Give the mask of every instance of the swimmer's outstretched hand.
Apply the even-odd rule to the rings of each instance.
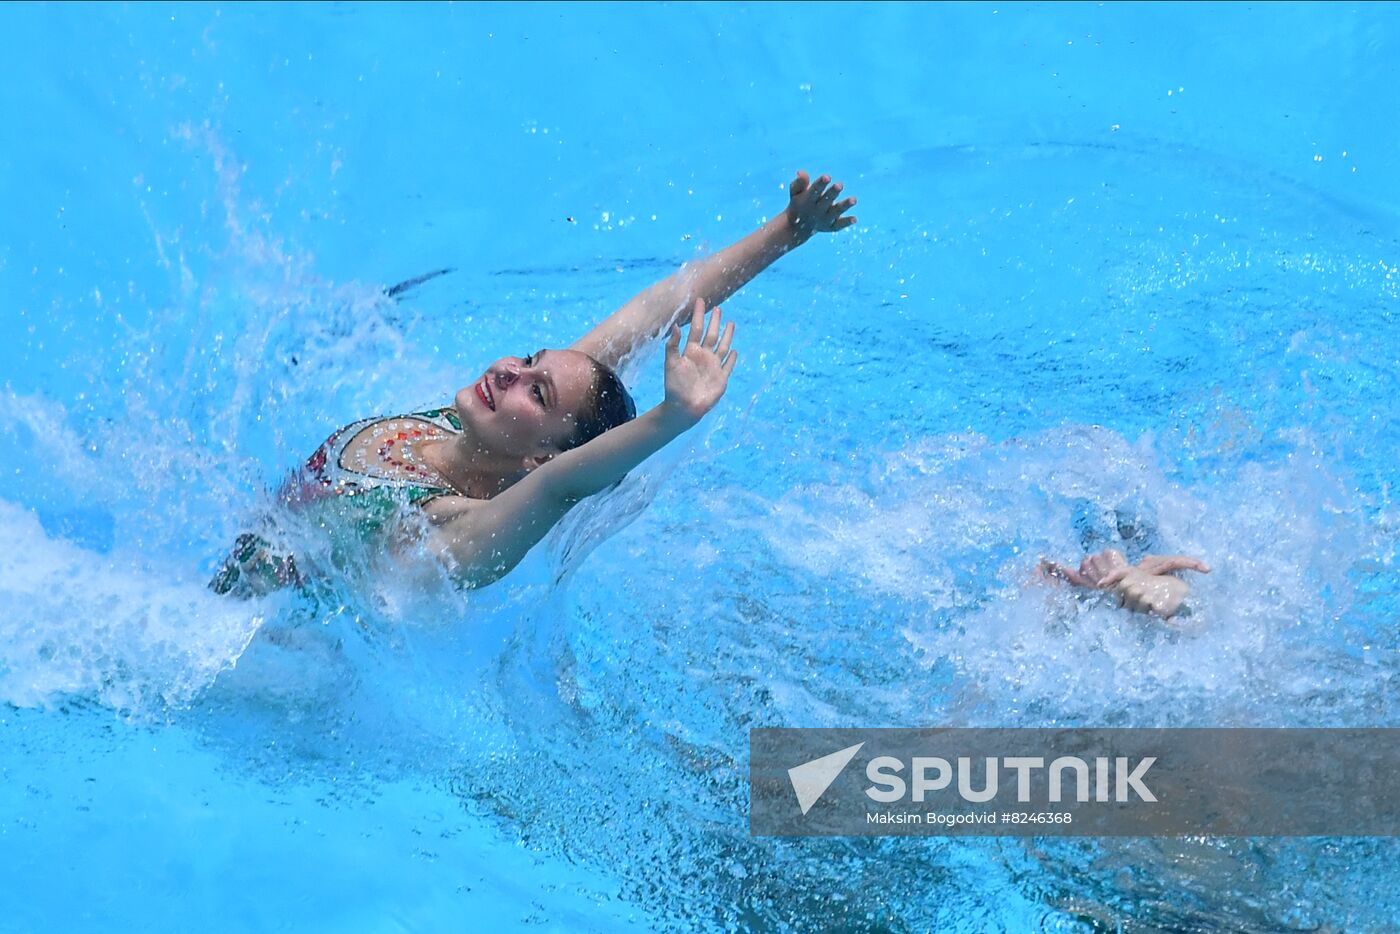
[[[1133,567],[1117,569],[1102,579],[1098,587],[1111,590],[1117,595],[1122,606],[1136,612],[1150,613],[1166,620],[1176,615],[1191,589],[1186,582],[1172,575],[1174,571],[1189,570],[1210,574],[1210,567],[1198,559],[1187,556],[1157,556],[1149,555]]]
[[[1136,569],[1150,575],[1160,575],[1182,570],[1190,570],[1202,573],[1211,573],[1210,567],[1199,559],[1182,555],[1167,556],[1147,555],[1136,565]],[[1120,573],[1121,569],[1116,570],[1102,581],[1102,586],[1110,586],[1118,581],[1113,576]]]
[[[823,175],[812,182],[806,172],[799,170],[790,185],[790,201],[785,213],[790,234],[796,245],[804,242],[816,233],[838,231],[857,223],[855,216],[842,216],[857,203],[854,197],[838,200],[844,188],[843,182],[833,182],[829,176]]]
[[[1084,558],[1077,571],[1059,563],[1043,559],[1040,563],[1040,571],[1043,576],[1059,578],[1073,585],[1088,588],[1100,588],[1104,579],[1110,575],[1129,566],[1123,553],[1115,549],[1106,549],[1101,552]]]
[[[1167,621],[1176,615],[1191,588],[1185,581],[1167,574],[1159,575],[1148,574],[1137,568],[1129,568],[1113,578],[1113,583],[1104,586],[1118,597],[1120,606],[1134,612],[1149,613]]]
[[[682,351],[679,326],[673,326],[666,346],[665,361],[665,396],[663,404],[672,412],[697,423],[722,397],[738,357],[737,351],[732,348],[734,323],[722,326],[722,310],[717,306],[712,309],[707,327],[704,301],[697,298],[694,303],[687,340]]]
[[[1039,569],[1042,576],[1062,579],[1075,586],[1112,591],[1118,598],[1120,605],[1135,612],[1150,613],[1165,620],[1177,615],[1190,588],[1186,582],[1172,575],[1175,571],[1189,570],[1210,574],[1210,567],[1198,559],[1187,556],[1147,556],[1135,566],[1129,565],[1122,553],[1114,549],[1108,549],[1085,558],[1077,571],[1055,562],[1042,559]]]

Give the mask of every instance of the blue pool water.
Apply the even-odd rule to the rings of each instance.
[[[715,930],[810,931],[1385,930],[1400,927],[1396,846],[1388,840],[773,840],[747,836],[746,733],[752,726],[1397,725],[1397,540],[1400,140],[1389,99],[1400,60],[1400,16],[1393,5],[991,5],[967,6],[74,6],[1,7],[0,429],[6,472],[0,501],[0,930]],[[315,606],[285,595],[249,604],[216,599],[203,586],[218,557],[284,472],[343,422],[441,401],[498,355],[567,344],[640,288],[777,211],[795,169],[835,172],[860,199],[858,227],[789,256],[728,303],[744,357],[726,400],[695,435],[574,515],[503,583],[470,594],[360,574]],[[1191,630],[1177,634],[1025,584],[1039,555],[1071,556],[1126,523],[1151,528],[1158,548],[1207,556]],[[641,405],[661,397],[656,356],[632,373]],[[391,301],[385,286],[446,266],[455,270]]]

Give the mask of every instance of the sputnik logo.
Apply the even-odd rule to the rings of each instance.
[[[813,760],[787,770],[803,816],[812,808],[864,744],[863,742]]]

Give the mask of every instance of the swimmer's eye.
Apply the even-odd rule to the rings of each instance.
[[[541,384],[537,383],[532,387],[532,391],[540,405],[547,408],[547,405]],[[524,358],[524,362],[527,368],[531,368],[535,366],[540,354],[538,352]]]

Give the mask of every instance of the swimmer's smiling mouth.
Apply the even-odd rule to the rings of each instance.
[[[487,376],[483,376],[475,388],[476,394],[489,409],[494,412],[496,407]]]

